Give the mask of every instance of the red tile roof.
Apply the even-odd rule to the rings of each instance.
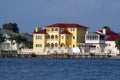
[[[111,30],[106,30],[106,35],[118,35],[118,34]],[[102,30],[98,30],[98,31],[103,33],[103,31]]]
[[[55,23],[57,24],[53,24],[45,27],[56,27],[65,28],[69,27],[70,28],[82,28],[86,29],[89,28],[82,25],[76,24],[71,24],[59,23]]]
[[[34,32],[34,34],[47,34],[46,29],[42,30],[37,31],[39,32]]]
[[[59,34],[71,34],[71,33],[65,30],[64,31]]]
[[[112,36],[107,39],[106,41],[117,41],[115,40],[120,39],[120,36],[115,35],[117,36]]]

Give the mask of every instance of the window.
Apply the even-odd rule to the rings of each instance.
[[[36,44],[36,47],[42,47],[42,44]]]
[[[64,36],[62,36],[62,39],[64,39]]]
[[[73,30],[74,31],[75,31],[74,27]]]
[[[71,28],[70,31],[73,32],[76,30],[73,28]]]
[[[54,28],[52,28],[51,31],[54,31]]]
[[[76,45],[73,45],[73,49],[75,46]]]
[[[42,39],[42,35],[36,35],[36,40],[38,40]]]
[[[69,36],[67,36],[66,39],[69,39]]]
[[[75,36],[73,36],[73,39],[75,39]]]
[[[55,31],[58,31],[58,28],[55,28]]]

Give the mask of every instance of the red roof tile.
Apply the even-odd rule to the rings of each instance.
[[[54,27],[67,28],[67,27],[74,28],[85,28],[85,29],[89,28],[82,25],[76,24],[71,24],[59,23],[55,23],[57,24],[53,24],[45,27]]]
[[[117,41],[115,40],[120,39],[120,36],[113,36],[109,37],[106,41]]]
[[[42,30],[37,31],[39,32],[34,32],[34,34],[47,34],[46,29]]]
[[[71,34],[71,33],[65,30],[64,31],[59,34]]]

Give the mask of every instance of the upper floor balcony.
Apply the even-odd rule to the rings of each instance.
[[[49,43],[59,43],[59,39],[46,39],[46,42]]]

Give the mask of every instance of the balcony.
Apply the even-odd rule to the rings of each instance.
[[[59,41],[59,39],[47,39],[46,42],[49,43],[58,43]]]
[[[59,34],[59,31],[47,31],[48,34]]]

